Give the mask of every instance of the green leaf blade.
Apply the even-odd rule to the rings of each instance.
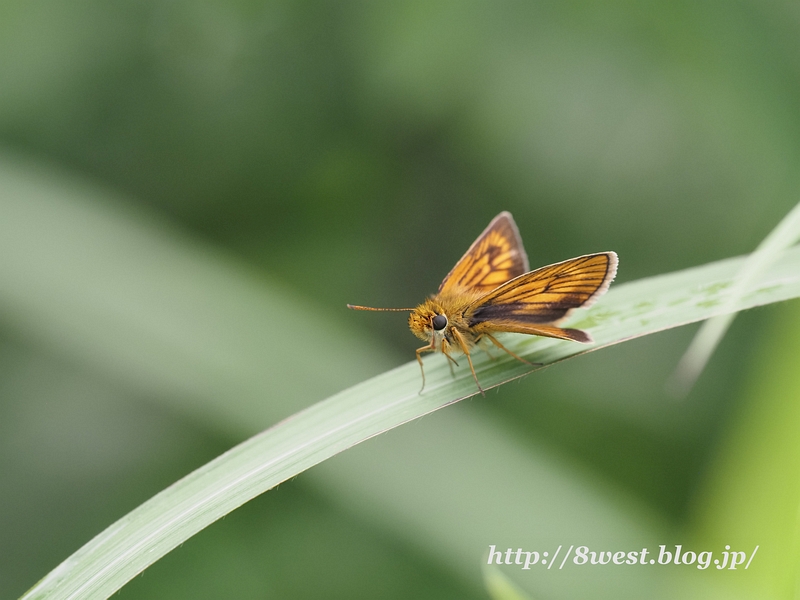
[[[252,498],[353,445],[478,392],[469,372],[461,368],[452,380],[447,366],[433,357],[425,362],[429,385],[420,396],[418,366],[414,361],[345,390],[299,413],[239,445],[155,496],[85,545],[27,593],[23,598],[106,598],[149,565],[200,530]],[[598,348],[717,315],[727,305],[721,300],[744,259],[739,258],[617,286],[573,325],[594,324],[591,331],[597,341],[588,348],[556,340],[515,336],[508,347],[532,361],[549,364]],[[786,251],[759,280],[755,290],[743,296],[732,308],[738,310],[800,296],[800,248]],[[528,374],[531,368],[506,357],[493,361],[479,354],[474,362],[478,377],[487,389]]]

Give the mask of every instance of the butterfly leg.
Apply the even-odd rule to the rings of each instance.
[[[421,353],[435,350],[433,343],[431,345],[427,345],[416,350],[416,358],[419,364],[421,369],[422,379],[422,386],[419,392],[420,396],[425,386],[425,379],[424,368],[423,363],[421,357]]]
[[[451,376],[455,378],[455,373],[453,369],[453,365],[459,366],[457,362],[449,353],[449,349],[450,345],[445,338],[442,342],[442,352],[448,360],[448,365],[450,369]]]
[[[489,350],[490,347],[488,343],[485,343],[485,335],[481,334],[475,340],[475,344],[480,346],[480,347],[487,355],[493,361],[495,361],[497,357],[492,354]]]
[[[509,350],[498,341],[495,337],[488,333],[484,333],[483,336],[487,337],[495,346],[504,351],[513,357],[520,361],[529,365],[536,366],[541,366],[542,363],[532,363],[522,358],[513,352]]]
[[[481,386],[475,372],[469,351],[467,344],[462,335],[458,331],[457,329],[453,328],[452,330],[452,334],[454,338],[458,343],[467,358],[472,374],[478,388],[483,396],[485,397],[485,392]]]

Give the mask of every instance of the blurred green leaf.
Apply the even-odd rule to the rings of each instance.
[[[747,291],[760,274],[772,261],[777,260],[786,249],[797,243],[800,238],[800,203],[793,208],[767,236],[747,259],[735,279],[725,302],[730,305],[735,304],[737,297]],[[678,365],[674,374],[672,384],[676,393],[684,397],[694,384],[735,317],[735,313],[732,312],[712,318],[703,323]]]
[[[800,371],[796,362],[800,352],[800,312],[795,304],[781,307],[779,317],[757,342],[759,350],[744,389],[744,403],[711,461],[708,476],[696,498],[694,516],[694,536],[703,542],[720,548],[729,545],[733,551],[745,551],[749,557],[755,547],[760,546],[745,578],[743,572],[724,571],[716,578],[730,588],[738,588],[760,598],[794,598],[798,589],[800,557],[800,446],[797,442],[800,435]]]
[[[309,400],[321,398],[389,367],[391,362],[379,353],[372,352],[342,326],[337,326],[301,297],[225,253],[191,237],[111,193],[46,166],[0,154],[0,316],[10,329],[30,337],[75,363],[84,364],[149,397],[165,398],[197,415],[198,410],[238,436],[241,430],[254,432],[304,407]],[[236,395],[236,403],[220,404],[217,398]],[[315,360],[320,347],[326,360]]]
[[[528,595],[505,576],[502,571],[493,565],[484,565],[483,568],[484,581],[491,600],[532,600]]]

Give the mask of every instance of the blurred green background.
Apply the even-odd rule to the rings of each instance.
[[[401,316],[349,312],[344,305],[412,306],[429,294],[494,215],[512,211],[534,267],[595,251],[614,250],[620,255],[619,283],[749,252],[797,201],[800,146],[800,10],[795,2],[603,2],[466,3],[456,2],[26,2],[6,0],[0,7],[0,595],[15,598],[100,530],[172,482],[239,441],[327,395],[412,358],[416,342]],[[763,570],[731,574],[725,581],[750,582],[762,597],[785,597],[793,587],[796,556],[791,551],[798,494],[795,403],[800,397],[800,380],[794,373],[800,311],[793,303],[741,315],[688,398],[676,402],[664,386],[695,329],[674,330],[570,361],[422,420],[446,428],[454,417],[491,428],[530,461],[546,461],[564,481],[578,482],[637,523],[658,523],[651,547],[669,540],[713,550],[733,541],[763,545]],[[464,528],[501,506],[505,488],[486,489],[466,465],[442,461],[437,471],[418,471],[413,457],[422,443],[432,456],[448,456],[447,442],[412,424],[356,448],[375,471],[347,483],[337,474],[348,452],[260,497],[186,543],[121,590],[124,598],[487,598],[480,577],[489,542],[449,554],[458,532],[375,494],[402,472],[404,492],[424,506],[430,490],[454,469],[476,491],[455,505],[442,501]],[[540,583],[517,579],[537,598],[574,597],[565,572]],[[497,532],[510,546],[536,549],[537,541]],[[528,507],[544,523],[554,514],[546,503]],[[702,584],[727,578],[704,571]]]

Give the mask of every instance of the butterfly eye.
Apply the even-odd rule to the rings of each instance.
[[[432,320],[432,324],[434,329],[438,331],[444,329],[447,324],[447,318],[443,315],[436,315]]]

